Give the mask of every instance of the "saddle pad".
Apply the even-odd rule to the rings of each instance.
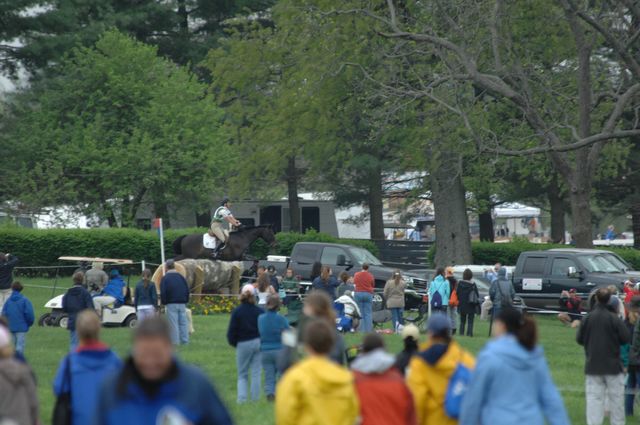
[[[211,249],[215,249],[216,245],[216,238],[211,236],[207,233],[203,233],[203,244],[204,248]]]

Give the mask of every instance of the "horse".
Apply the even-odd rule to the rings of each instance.
[[[230,232],[229,236],[225,245],[218,255],[217,259],[223,261],[242,261],[244,254],[251,244],[258,239],[264,240],[270,247],[274,247],[276,243],[276,239],[271,225],[261,225],[259,226],[242,227],[234,232]],[[197,259],[201,258],[208,259],[212,258],[213,250],[203,247],[203,235],[202,233],[179,236],[172,244],[175,256],[174,260],[178,261],[186,258]]]
[[[189,290],[191,294],[200,295],[203,293],[210,293],[239,294],[240,290],[240,279],[243,269],[243,262],[226,262],[214,261],[203,259],[184,259],[175,263],[175,270],[184,276],[189,286]],[[157,293],[160,293],[160,282],[163,276],[163,267],[161,264],[156,270],[152,277],[152,281],[156,285]]]

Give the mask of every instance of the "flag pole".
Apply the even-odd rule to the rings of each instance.
[[[162,218],[159,218],[158,221],[159,228],[160,246],[161,252],[162,272],[163,277],[166,273],[165,258],[164,240],[163,223]]]

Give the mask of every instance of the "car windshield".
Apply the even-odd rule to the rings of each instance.
[[[625,272],[632,269],[631,268],[631,267],[621,259],[615,255],[611,253],[606,253],[608,254],[603,254],[606,259],[617,267],[621,272]]]
[[[366,263],[377,266],[381,266],[382,264],[378,258],[377,258],[365,249],[361,248],[351,248],[350,250],[357,264],[362,265],[360,264]]]
[[[587,269],[588,272],[595,273],[599,272],[602,273],[618,273],[624,271],[619,267],[611,262],[609,258],[607,258],[605,254],[598,254],[594,255],[583,255],[578,257],[583,266]]]

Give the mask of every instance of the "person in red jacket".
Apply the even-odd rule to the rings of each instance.
[[[637,282],[636,283],[635,277],[631,279],[626,281],[624,284],[623,290],[625,294],[624,302],[626,306],[630,305],[631,301],[634,296],[640,295],[640,293]]]
[[[375,280],[372,274],[368,270],[370,266],[366,263],[362,263],[362,270],[354,274],[355,295],[354,298],[361,313],[362,318],[360,326],[360,330],[365,333],[373,332],[372,306],[374,287],[375,289]]]
[[[567,311],[558,314],[558,319],[567,325],[571,325],[572,328],[577,328],[582,320],[582,299],[574,287],[568,291],[562,291],[559,303],[561,307],[566,309]]]
[[[377,334],[368,334],[364,339],[361,353],[351,365],[355,378],[356,388],[360,402],[361,425],[416,425],[417,421],[413,397],[401,374],[395,366],[395,357],[385,351],[384,342],[381,336]]]

